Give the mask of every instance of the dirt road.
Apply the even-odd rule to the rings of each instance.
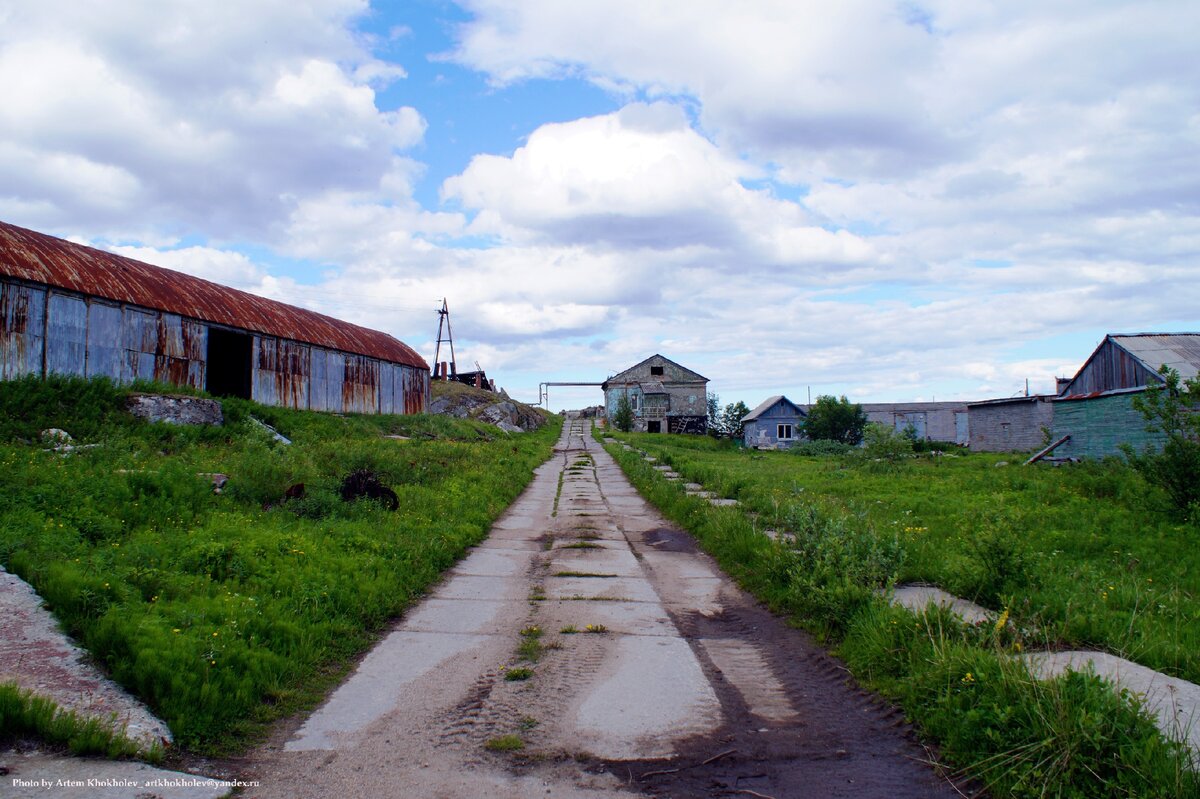
[[[955,797],[958,791],[922,762],[927,753],[909,735],[899,714],[851,686],[845,671],[801,633],[787,627],[733,585],[686,535],[672,528],[637,494],[613,460],[591,438],[588,420],[569,420],[553,458],[537,470],[536,479],[475,550],[363,660],[358,669],[315,713],[240,764],[241,775],[264,786],[246,795],[266,797],[615,797],[620,796]],[[519,663],[518,646],[535,639],[543,649],[527,680],[505,679]],[[520,740],[523,749],[504,753],[487,748]]]

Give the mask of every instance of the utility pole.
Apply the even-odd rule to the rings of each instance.
[[[450,351],[449,374],[443,368],[440,377],[444,380],[457,374],[449,309],[446,298],[444,298],[442,307],[438,310],[439,318],[439,326],[437,343],[435,349],[433,372],[434,379],[439,378],[440,354],[440,347],[443,341],[448,343]],[[443,337],[443,325],[445,332],[445,337]]]

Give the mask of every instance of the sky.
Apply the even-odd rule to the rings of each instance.
[[[449,302],[460,370],[479,364],[515,398],[537,403],[540,382],[598,382],[658,352],[702,374],[724,402],[835,394],[863,402],[982,399],[1053,390],[1055,375],[1072,375],[1107,333],[1200,332],[1200,3],[1086,0],[897,2],[586,0],[208,0],[202,3],[155,0],[0,0],[0,219],[388,331],[432,361],[441,300]],[[599,389],[550,388],[552,409],[600,403]]]

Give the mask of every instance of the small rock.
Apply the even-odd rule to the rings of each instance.
[[[219,426],[224,423],[221,404],[216,400],[183,395],[167,395],[135,393],[128,396],[126,403],[127,410],[133,415],[150,421],[184,425],[204,425]]]
[[[1008,466],[1010,462],[1006,461],[999,461],[994,465],[996,468]]]
[[[69,445],[73,440],[72,436],[64,430],[57,428],[50,428],[41,431],[40,435],[43,442],[49,445]]]
[[[274,440],[285,445],[291,445],[291,440],[281,434],[273,427],[253,417],[249,417],[251,422],[271,435]]]
[[[208,478],[211,480],[213,487],[213,493],[220,494],[227,483],[229,479],[227,475],[219,473],[199,473],[198,476]]]

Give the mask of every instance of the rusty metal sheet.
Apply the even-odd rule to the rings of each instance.
[[[405,414],[426,413],[430,378],[428,371],[406,367],[400,367],[397,371],[401,377],[402,386],[403,410]]]
[[[152,380],[154,376],[154,343],[156,322],[154,312],[125,307],[122,316],[122,348],[124,352],[121,379],[125,382],[131,382],[138,379]]]
[[[42,372],[46,291],[3,281],[0,285],[0,379],[13,379],[24,375]]]
[[[256,401],[286,407],[304,409],[309,408],[309,399],[311,368],[311,347],[297,342],[277,339],[272,337],[254,337],[253,397]]]
[[[379,413],[384,414],[395,414],[395,371],[397,367],[389,363],[380,363],[379,368]]]
[[[50,374],[77,375],[82,376],[85,372],[86,347],[87,307],[84,298],[50,292],[47,301],[46,345],[46,372]]]
[[[54,286],[85,295],[162,311],[275,337],[292,340],[428,370],[428,365],[415,351],[390,335],[279,302],[97,249],[86,247],[5,223],[0,223],[0,276]]]
[[[123,349],[121,345],[122,339],[122,311],[120,307],[93,301],[88,304],[86,377],[105,376],[115,380],[120,380],[122,376]]]
[[[342,394],[342,384],[344,377],[345,359],[342,353],[331,351],[325,351],[325,381],[324,410],[339,412],[343,411]]]
[[[352,355],[344,355],[344,374],[341,389],[341,407],[343,411],[355,413],[378,413],[379,405],[379,361],[362,356]]]

